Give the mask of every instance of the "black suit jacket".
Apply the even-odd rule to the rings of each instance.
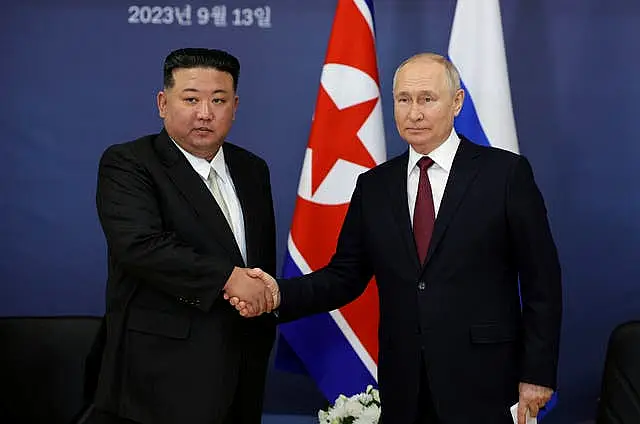
[[[222,290],[234,266],[262,267],[275,272],[275,224],[268,167],[263,160],[243,149],[228,143],[224,144],[225,159],[243,210],[246,235],[247,264],[243,260],[230,228],[216,202],[201,179],[164,131],[160,133],[108,148],[100,161],[97,194],[97,210],[108,244],[109,270],[107,290],[106,339],[95,401],[98,408],[141,423],[165,424],[259,423],[267,363],[275,332],[275,323],[271,315],[245,320],[222,298]]]
[[[547,219],[545,206],[526,158],[502,150],[478,146],[463,138],[455,157],[438,215],[425,264],[420,264],[413,239],[406,191],[408,152],[363,174],[359,178],[340,234],[336,252],[327,267],[296,280],[280,281],[282,297],[279,315],[285,320],[340,307],[360,295],[373,274],[378,286],[380,311],[378,379],[382,400],[382,418],[385,423],[411,423],[416,415],[421,365],[424,361],[434,404],[442,421],[448,423],[509,422],[508,408],[517,401],[519,380],[555,388],[561,313],[560,266]],[[518,278],[522,297],[520,305]]]

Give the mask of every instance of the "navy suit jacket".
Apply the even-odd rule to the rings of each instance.
[[[527,160],[510,152],[476,145],[462,137],[445,190],[425,264],[419,263],[406,199],[408,152],[361,175],[358,179],[333,257],[325,268],[297,279],[280,281],[282,301],[279,313],[283,321],[340,307],[360,295],[373,275],[378,285],[380,311],[378,380],[382,401],[382,420],[386,423],[412,423],[416,413],[421,368],[424,363],[434,404],[443,423],[466,424],[475,420],[488,423],[509,422],[508,408],[517,401],[519,381],[555,388],[561,315],[561,281],[559,261],[548,223],[546,209]]]

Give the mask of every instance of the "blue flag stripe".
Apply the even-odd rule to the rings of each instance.
[[[491,146],[483,130],[471,97],[463,82],[461,80],[461,85],[465,92],[465,97],[462,109],[459,115],[455,119],[454,124],[456,132],[463,135],[474,142],[474,143],[486,146]]]
[[[361,392],[370,384],[375,386],[376,382],[355,352],[329,313],[323,313],[280,325],[280,330],[286,342],[296,353],[305,366],[307,372],[316,382],[320,390],[331,403],[341,394],[349,396]],[[303,275],[287,251],[283,268],[283,277],[288,278]]]
[[[375,20],[374,7],[373,0],[365,0],[365,2],[369,8],[373,21],[375,27]]]

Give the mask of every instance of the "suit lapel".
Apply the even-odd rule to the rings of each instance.
[[[404,246],[407,251],[407,256],[416,269],[421,268],[416,248],[408,207],[407,184],[407,169],[409,156],[408,151],[405,154],[400,156],[394,166],[390,168],[391,178],[386,179],[389,202],[392,205],[394,220],[398,228]]]
[[[187,160],[170,139],[167,133],[163,130],[154,142],[158,154],[165,166],[165,170],[172,181],[183,194],[189,203],[194,209],[206,228],[215,235],[215,239],[227,250],[236,261],[242,262],[242,257],[231,229],[218,205],[200,177],[191,166]]]
[[[449,224],[461,202],[470,184],[474,179],[479,169],[479,162],[477,159],[481,152],[478,147],[461,136],[461,142],[453,162],[450,174],[445,189],[443,198],[439,209],[425,263],[425,267],[433,255],[444,235]]]

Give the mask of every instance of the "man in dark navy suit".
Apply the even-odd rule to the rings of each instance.
[[[550,231],[545,205],[526,158],[500,149],[477,146],[453,130],[453,122],[463,106],[464,95],[457,70],[447,59],[435,54],[420,54],[405,61],[398,69],[394,80],[394,110],[398,133],[410,145],[407,152],[362,174],[358,179],[334,254],[328,266],[297,279],[274,281],[267,273],[255,272],[272,288],[280,288],[279,315],[281,322],[341,307],[361,294],[373,275],[377,281],[380,304],[378,379],[382,403],[382,420],[385,424],[408,423],[443,424],[511,423],[510,406],[519,401],[519,424],[525,424],[525,413],[535,416],[552,395],[556,382],[561,316],[561,274],[556,248]],[[246,299],[229,297],[245,317],[262,311]]]

